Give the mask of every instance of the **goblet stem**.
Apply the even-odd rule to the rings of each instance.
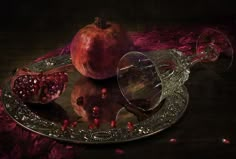
[[[220,52],[221,51],[217,50],[217,46],[212,43],[209,44],[202,49],[198,51],[194,54],[193,55],[185,56],[183,59],[183,63],[187,63],[185,65],[187,69],[191,68],[194,65],[198,63],[206,61],[209,62],[213,62],[217,61],[218,58],[220,54]]]
[[[234,52],[230,41],[228,37],[222,32],[218,30],[210,28],[205,28],[207,29],[203,30],[198,39],[196,43],[196,58],[193,57],[190,61],[191,65],[193,65],[199,62],[203,63],[207,63],[207,67],[214,71],[218,73],[222,73],[228,70],[231,66],[233,62],[233,52]]]

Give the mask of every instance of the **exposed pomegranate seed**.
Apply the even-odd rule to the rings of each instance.
[[[95,118],[94,121],[95,126],[98,128],[100,125],[100,120],[97,118]]]
[[[83,105],[84,103],[84,98],[81,96],[77,98],[77,105]]]
[[[114,120],[112,120],[110,124],[111,127],[114,128],[116,127],[116,121]]]
[[[44,85],[44,81],[40,81],[39,83],[39,87],[42,87]],[[35,84],[36,84],[36,83],[35,82]]]
[[[230,144],[230,140],[228,139],[223,138],[222,141],[224,144]]]
[[[26,102],[39,103],[46,103],[50,102],[59,97],[64,90],[65,88],[65,84],[68,80],[68,77],[66,73],[55,72],[50,74],[46,74],[30,72],[31,71],[25,71],[24,73],[28,75],[16,75],[12,78],[11,85],[11,86],[13,93]]]
[[[130,132],[131,131],[134,129],[134,126],[132,122],[128,122],[127,124],[127,128]]]
[[[36,84],[38,82],[37,79],[34,79],[33,83]]]

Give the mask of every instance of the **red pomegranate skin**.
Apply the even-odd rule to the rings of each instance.
[[[133,47],[132,43],[127,33],[124,28],[122,28],[119,24],[111,22],[103,21],[99,18],[95,18],[95,22],[86,26],[79,30],[77,34],[73,38],[70,49],[71,54],[72,62],[75,67],[82,75],[95,79],[104,79],[109,78],[116,75],[116,69],[119,59]]]

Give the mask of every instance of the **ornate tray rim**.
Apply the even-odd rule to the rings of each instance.
[[[172,95],[167,98],[163,106],[160,110],[150,117],[145,120],[138,123],[134,125],[134,129],[130,131],[126,128],[115,128],[106,130],[102,130],[96,129],[92,130],[88,129],[88,130],[69,128],[65,131],[61,131],[61,125],[47,120],[42,118],[34,113],[20,100],[14,97],[10,90],[10,86],[9,83],[6,83],[3,88],[2,95],[1,97],[4,108],[7,113],[16,123],[25,128],[35,133],[51,138],[63,141],[82,144],[99,144],[118,143],[131,141],[136,140],[153,135],[166,129],[170,127],[175,123],[182,117],[184,113],[187,108],[189,99],[189,95],[185,86],[181,88]],[[29,68],[35,71],[42,71],[67,64],[71,64],[71,60],[69,55],[61,55],[34,63],[28,66]]]

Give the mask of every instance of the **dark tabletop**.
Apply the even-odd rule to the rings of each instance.
[[[201,158],[229,158],[229,156],[235,156],[236,146],[236,106],[235,102],[236,92],[236,74],[236,66],[234,63],[230,70],[223,74],[216,74],[214,71],[200,68],[196,68],[192,70],[190,78],[186,84],[190,95],[189,104],[186,112],[181,120],[170,128],[162,132],[145,139],[123,144],[107,145],[81,145],[80,155],[82,159],[95,158]],[[15,11],[14,13],[1,13],[1,16],[5,18],[4,23],[1,27],[0,34],[0,83],[4,80],[14,68],[19,67],[56,48],[61,47],[68,43],[79,28],[91,20],[92,14],[84,10],[80,16],[78,11],[70,5],[66,3],[59,5],[57,9],[52,4],[45,8],[43,5],[38,7],[26,3],[22,5],[15,3],[17,6],[5,5]],[[132,31],[139,31],[143,25],[150,25],[156,22],[142,20],[142,23],[137,22],[139,17],[137,15],[135,23],[130,22],[134,13],[130,13],[128,19],[123,23]],[[180,19],[174,17],[173,24],[190,25],[200,24],[202,23],[207,24],[207,20],[201,21],[199,17],[204,15],[198,15],[197,20],[189,18],[186,21],[185,18]],[[217,22],[228,25],[232,28],[235,26],[235,19],[232,12],[232,7],[229,7],[228,15],[225,15],[226,19],[221,17],[221,21],[213,20],[213,23]],[[78,16],[82,18],[81,22],[77,21],[75,16],[71,16],[74,11]],[[171,21],[167,22],[161,19],[162,25],[170,25]],[[116,12],[115,16],[121,21],[123,21]],[[63,13],[63,5],[68,5]],[[179,17],[184,16],[184,13],[180,12]],[[41,14],[39,9],[45,9]],[[170,139],[177,139],[172,143]],[[163,4],[167,9],[169,5]],[[216,7],[220,8],[220,2]],[[33,11],[36,7],[39,11]],[[146,11],[145,14],[149,15],[150,13]],[[230,4],[224,4],[226,7]],[[153,14],[159,15],[159,12]],[[194,16],[192,11],[190,15]],[[110,13],[112,9],[108,9]],[[207,9],[203,9],[207,13]],[[86,20],[86,12],[88,17]],[[71,14],[67,13],[69,10]]]

